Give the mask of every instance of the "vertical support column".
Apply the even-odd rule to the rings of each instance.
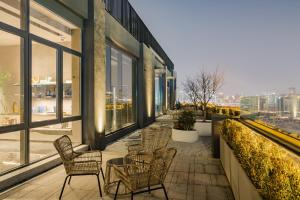
[[[171,78],[168,80],[169,84],[169,93],[170,91],[168,102],[169,100],[169,109],[172,109],[170,110],[174,109],[175,99],[175,95],[174,80],[175,82],[174,78],[173,73],[172,71],[172,78]]]
[[[28,130],[29,122],[28,123],[29,115],[29,109],[31,109],[29,104],[29,82],[28,77],[30,77],[29,74],[29,62],[28,57],[29,57],[28,53],[29,49],[29,39],[27,35],[21,42],[20,54],[21,56],[21,60],[20,81],[20,107],[19,112],[21,113],[20,115],[20,119],[24,121],[25,127],[25,131],[20,131],[20,163],[23,164],[29,163],[29,155],[30,151],[29,146],[29,128]],[[29,0],[21,0],[20,3],[20,11],[21,25],[21,29],[26,30],[24,31],[29,31],[29,14],[30,16],[29,9],[30,11],[29,4]]]
[[[74,56],[72,56],[71,61],[71,70],[72,90],[72,115],[79,113],[80,113],[81,105],[80,106],[81,100],[80,102],[81,94],[80,96],[81,84],[80,85],[81,77],[81,71],[80,69],[81,67],[78,62],[78,57]],[[80,142],[81,142],[81,134],[82,127],[81,129],[81,124],[76,122],[71,122],[72,124],[72,131],[73,141]],[[81,41],[81,33],[80,29],[74,29],[76,30],[72,30],[72,38],[71,45],[73,49],[80,49],[80,43],[77,41]]]
[[[144,74],[143,78],[145,95],[145,102],[144,107],[145,105],[144,112],[144,124],[147,125],[154,121],[155,119],[155,80],[155,76],[153,64],[153,60],[154,58],[152,53],[150,49],[144,44],[143,45],[143,60]]]
[[[94,0],[88,0],[88,19],[84,21],[83,37],[83,53],[84,67],[82,67],[82,104],[82,109],[83,135],[82,133],[83,139],[83,143],[89,144],[93,147],[95,147],[95,134],[94,117],[95,119],[94,112]]]
[[[95,137],[96,141],[95,146],[102,149],[105,147],[105,122],[106,102],[106,98],[105,94],[106,90],[105,84],[106,85],[106,54],[105,31],[105,6],[103,1],[98,0],[94,0],[94,86],[95,84],[94,91],[94,95],[95,93],[94,99],[95,121]]]
[[[173,72],[174,73],[173,78],[174,76],[173,83],[173,90],[172,94],[173,96],[172,109],[175,109],[176,100],[177,96],[177,79],[176,74],[177,73]]]
[[[144,53],[143,47],[144,49],[143,44],[140,44],[140,57],[138,61],[137,70],[137,110],[137,121],[139,128],[143,128],[144,126],[144,121],[145,103],[145,99],[144,80],[144,60],[143,51]]]
[[[162,74],[163,82],[163,114],[167,114],[168,107],[167,102],[167,67],[166,65],[164,71],[165,69],[165,71],[163,75]]]

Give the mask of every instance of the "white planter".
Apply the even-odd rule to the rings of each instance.
[[[233,150],[230,148],[222,137],[220,137],[220,158],[226,175],[230,183],[234,196],[236,200],[262,200],[262,198],[241,166],[236,157],[234,154]]]
[[[212,136],[211,123],[207,122],[196,122],[194,126],[194,129],[198,131],[198,135],[201,136]]]
[[[173,141],[184,142],[189,143],[193,143],[198,141],[198,136],[199,138],[197,131],[188,131],[173,129],[172,132],[172,137]]]

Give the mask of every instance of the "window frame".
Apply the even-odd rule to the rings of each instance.
[[[80,115],[71,117],[63,118],[63,111],[62,107],[63,101],[63,76],[62,72],[63,66],[63,51],[80,57],[80,92],[82,95],[83,83],[83,71],[84,67],[83,52],[83,41],[84,31],[82,26],[79,26],[81,30],[81,52],[69,48],[45,39],[31,33],[29,29],[30,19],[30,0],[21,0],[20,21],[20,29],[0,21],[0,30],[16,35],[23,39],[23,44],[21,56],[22,62],[21,67],[24,73],[20,75],[24,82],[22,88],[24,92],[23,99],[24,106],[23,121],[22,123],[5,126],[0,126],[0,134],[5,134],[18,131],[24,131],[24,141],[25,149],[24,147],[25,160],[25,164],[21,164],[17,167],[12,168],[8,170],[0,172],[0,176],[14,171],[21,168],[46,159],[54,155],[46,156],[40,159],[31,162],[29,158],[30,156],[30,129],[50,125],[74,121],[81,121],[83,124],[83,98],[80,94]],[[32,122],[32,88],[31,84],[32,60],[32,42],[34,41],[56,49],[57,51],[56,69],[57,87],[57,119],[51,120]],[[66,20],[73,24],[78,25],[78,23],[74,23],[67,18],[64,17],[58,13],[56,13]],[[81,134],[83,134],[83,125],[81,128]],[[47,9],[44,5],[39,4]]]
[[[82,54],[81,53],[63,46],[61,49],[62,49],[61,56],[61,76],[61,80],[60,80],[62,84],[59,86],[61,87],[60,89],[62,93],[61,97],[60,95],[61,101],[61,122],[66,122],[80,120],[78,119],[82,118],[82,109],[83,105],[82,104],[82,100],[83,100],[81,96],[82,96],[83,80],[82,76],[83,68]],[[64,117],[63,112],[63,74],[64,65],[63,64],[63,54],[66,53],[67,53],[71,55],[72,56],[77,56],[80,60],[80,87],[79,85],[80,91],[79,90],[80,95],[80,113],[81,114],[67,117]]]
[[[106,55],[106,59],[109,58],[110,60],[105,62],[110,63],[110,68],[111,66],[111,54],[112,48],[121,53],[121,57],[123,54],[128,57],[132,59],[132,65],[134,65],[134,68],[132,68],[132,89],[133,87],[132,96],[132,102],[133,108],[132,106],[133,111],[132,111],[134,115],[134,119],[133,123],[115,130],[109,130],[105,128],[105,136],[107,137],[121,130],[132,127],[132,126],[136,125],[138,120],[137,119],[138,110],[137,105],[137,86],[138,82],[137,77],[138,58],[129,52],[122,48],[117,45],[108,39],[106,41],[106,48],[110,48],[109,49],[109,55]],[[105,94],[107,90],[106,85],[105,90]],[[111,76],[110,79],[110,86],[111,84]],[[110,69],[110,75],[111,73],[111,67]],[[106,71],[106,76],[108,75]],[[107,82],[105,83],[107,86]],[[107,53],[107,49],[106,50]]]

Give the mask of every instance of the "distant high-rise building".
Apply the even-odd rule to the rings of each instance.
[[[283,117],[296,118],[300,116],[300,95],[296,95],[296,89],[294,88],[289,88],[289,92],[286,96],[286,94],[280,95],[276,95],[275,93],[262,95],[258,96],[247,96],[241,97],[240,106],[242,111],[250,113],[254,113],[261,112],[272,114],[277,114],[277,116]]]
[[[260,97],[258,96],[243,96],[245,97],[241,97],[240,102],[240,104],[241,110],[247,113],[252,113],[259,112],[260,106]]]

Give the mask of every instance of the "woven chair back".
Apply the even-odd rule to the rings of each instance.
[[[177,152],[178,151],[174,148],[169,148],[166,150],[160,149],[155,151],[154,156],[154,158],[151,164],[151,174],[157,178],[159,178],[161,183],[163,183],[171,165],[174,158]]]
[[[169,148],[167,149],[160,149],[155,151],[151,160],[150,163],[147,161],[145,161],[145,155],[147,158],[147,155],[142,153],[134,154],[130,154],[126,155],[124,159],[124,163],[126,163],[125,173],[127,174],[127,178],[125,177],[122,178],[123,183],[129,188],[133,190],[141,189],[150,185],[163,184],[164,181],[169,169],[172,162],[177,152],[175,148]]]
[[[172,129],[168,127],[150,127],[142,130],[142,144],[146,152],[152,152],[156,150],[157,149],[164,148],[167,146],[172,134]]]
[[[63,162],[71,161],[74,157],[74,153],[71,140],[70,139],[68,136],[65,135],[55,140],[53,143],[61,158]]]

